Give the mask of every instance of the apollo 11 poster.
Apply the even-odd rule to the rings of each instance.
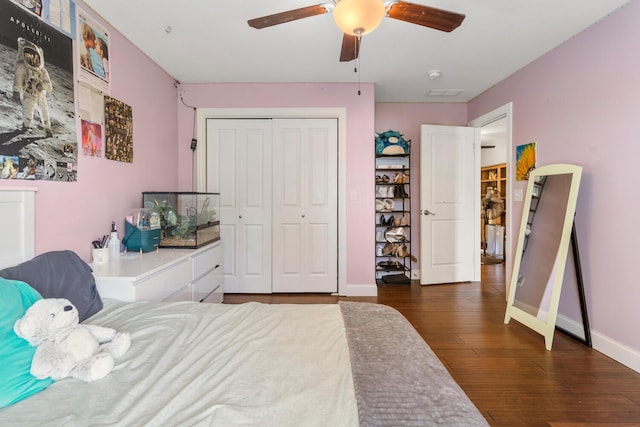
[[[77,139],[74,100],[73,53],[71,38],[44,22],[27,9],[8,0],[0,0],[0,179],[38,179],[58,181],[75,181],[77,177]]]

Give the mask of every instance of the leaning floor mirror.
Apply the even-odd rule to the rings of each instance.
[[[541,167],[530,172],[524,203],[522,220],[515,253],[513,272],[510,284],[508,302],[504,321],[507,325],[512,318],[544,336],[546,349],[551,350],[555,330],[562,285],[573,228],[575,211],[582,171],[580,166],[565,164],[555,164]]]

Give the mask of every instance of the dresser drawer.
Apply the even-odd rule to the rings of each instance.
[[[197,279],[208,273],[208,272],[217,268],[221,267],[223,254],[222,251],[222,243],[219,241],[203,252],[198,254],[193,257],[193,279]]]
[[[203,301],[208,295],[217,290],[222,291],[222,285],[223,277],[217,274],[217,270],[221,269],[221,267],[217,267],[219,268],[210,272],[203,277],[199,279],[193,283],[193,301]]]
[[[205,303],[222,303],[224,298],[222,284],[211,293],[203,300],[200,302]]]
[[[134,283],[136,300],[157,301],[161,301],[166,299],[167,295],[171,295],[182,289],[189,283],[192,276],[192,265],[190,260],[186,259],[174,265],[167,269],[160,271],[149,277],[139,282]]]
[[[193,301],[193,286],[190,282],[189,284],[185,286],[173,294],[163,300],[163,301],[167,302],[186,301]]]

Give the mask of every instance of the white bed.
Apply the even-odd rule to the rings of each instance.
[[[233,426],[237,425],[284,426],[430,425],[461,426],[487,425],[484,419],[417,333],[397,311],[386,306],[356,302],[330,305],[274,305],[255,303],[232,305],[187,302],[171,303],[124,303],[107,300],[104,308],[86,322],[129,332],[132,338],[132,346],[106,378],[88,384],[71,378],[56,382],[41,392],[0,410],[0,426]]]
[[[226,426],[245,425],[272,426],[487,426],[486,421],[417,332],[399,312],[383,305],[352,302],[320,305],[274,305],[255,303],[232,305],[189,302],[158,303],[99,301],[88,265],[69,250],[40,255],[17,266],[0,271],[0,277],[27,282],[44,297],[70,297],[86,322],[130,333],[133,345],[106,378],[88,384],[70,378],[55,382],[43,390],[0,409],[0,426]],[[12,331],[12,323],[0,331],[0,338]]]
[[[183,303],[120,303],[106,300],[104,309],[87,322],[131,332],[132,346],[106,378],[90,384],[73,379],[56,382],[43,391],[0,411],[0,426],[48,425],[67,426],[116,425],[127,426],[212,425],[351,426],[359,424],[344,327],[338,305],[272,305],[253,303],[238,305]]]

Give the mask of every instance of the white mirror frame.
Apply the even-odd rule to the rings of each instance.
[[[508,324],[512,318],[544,336],[546,349],[551,350],[554,335],[563,279],[571,237],[573,223],[582,171],[582,167],[568,164],[552,164],[535,169],[530,172],[523,208],[521,224],[514,256],[514,262],[504,323]],[[556,175],[572,174],[565,215],[554,266],[553,270],[549,274],[549,283],[552,287],[548,313],[545,320],[514,306],[516,292],[519,278],[527,225],[535,183],[539,177]]]

